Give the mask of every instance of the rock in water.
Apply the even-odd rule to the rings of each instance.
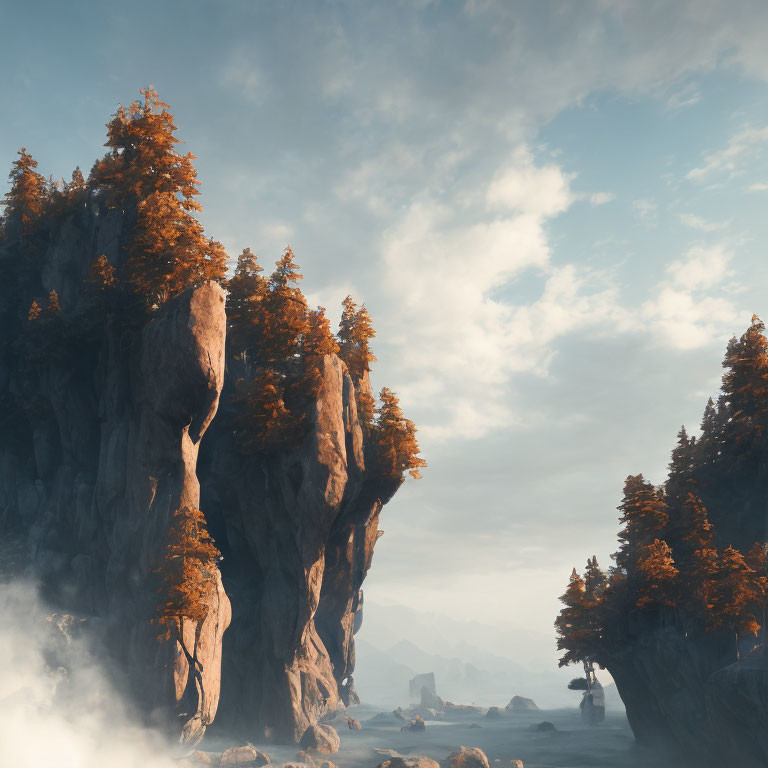
[[[250,768],[259,768],[270,764],[271,760],[267,755],[250,746],[228,748],[222,755],[219,764],[222,768],[232,766],[247,766]]]
[[[405,725],[401,727],[401,731],[425,731],[425,723],[423,719],[418,715]]]
[[[332,754],[338,751],[340,744],[340,739],[337,732],[332,726],[324,724],[319,724],[308,727],[302,736],[299,744],[301,748],[309,752],[314,752],[328,754]]]
[[[448,759],[448,764],[449,768],[489,768],[489,762],[484,752],[478,748],[469,748],[464,746],[460,746],[458,751],[450,755]]]
[[[347,717],[347,723],[349,730],[361,730],[361,726],[360,722],[355,719],[351,717]]]
[[[422,755],[407,755],[405,756],[395,756],[390,759],[379,764],[378,768],[440,768],[439,763],[429,757]]]
[[[506,711],[533,710],[538,710],[539,708],[532,699],[515,695],[506,706]]]
[[[498,707],[494,706],[489,708],[484,717],[491,720],[497,720],[502,718],[503,710]]]

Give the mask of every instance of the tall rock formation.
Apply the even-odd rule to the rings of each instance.
[[[92,295],[86,290],[88,270],[101,253],[115,266],[124,260],[125,218],[118,211],[107,211],[93,193],[84,204],[38,232],[33,244],[8,236],[0,253],[6,276],[19,268],[33,247],[35,270],[23,285],[43,297],[56,290],[62,310],[19,324],[14,314],[16,294],[6,293],[0,311],[11,331],[0,347],[0,399],[3,415],[0,431],[0,531],[6,542],[14,541],[21,556],[14,562],[13,575],[28,575],[40,581],[44,597],[58,609],[82,615],[108,651],[110,669],[127,685],[135,702],[156,722],[178,728],[186,740],[196,740],[213,719],[218,707],[222,640],[230,618],[230,605],[217,572],[205,599],[209,611],[203,622],[184,624],[185,643],[197,661],[198,671],[193,673],[176,643],[160,643],[151,620],[157,605],[157,575],[171,513],[180,506],[200,504],[196,465],[201,439],[215,414],[224,377],[225,307],[223,290],[211,283],[177,296],[151,317],[138,322],[108,308],[95,319]]]
[[[225,637],[220,726],[254,738],[269,738],[281,741],[298,740],[307,727],[349,701],[354,691],[350,680],[354,665],[354,624],[361,584],[370,566],[378,529],[379,512],[403,481],[382,478],[366,467],[366,443],[358,419],[354,387],[345,366],[336,355],[326,355],[320,365],[321,383],[310,412],[310,428],[298,448],[266,455],[243,455],[236,443],[232,426],[237,410],[231,394],[238,369],[229,371],[220,413],[204,443],[201,460],[202,506],[223,554],[222,574],[233,605],[233,624]]]

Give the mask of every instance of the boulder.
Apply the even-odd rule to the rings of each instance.
[[[395,756],[390,759],[379,764],[378,768],[440,768],[439,763],[429,757],[422,755],[406,755],[404,756]]]
[[[506,711],[533,710],[538,710],[539,708],[532,699],[515,695],[506,706]]]
[[[485,719],[497,720],[502,718],[503,710],[497,706],[493,706],[488,709],[485,715]]]
[[[425,731],[425,721],[418,715],[405,725],[401,727],[401,731]]]
[[[351,717],[347,717],[347,723],[349,730],[361,730],[361,725],[359,721]]]
[[[510,768],[524,768],[524,765],[522,760],[516,759],[510,759],[509,764]]]
[[[448,768],[489,768],[489,762],[484,752],[478,748],[469,748],[464,746],[460,746],[458,751],[450,755],[448,759]]]
[[[296,758],[300,763],[311,765],[316,765],[314,758],[307,752],[303,750],[299,750],[297,753]]]
[[[340,746],[340,739],[337,732],[332,726],[325,724],[318,724],[310,726],[306,729],[301,738],[299,745],[302,749],[311,752],[330,754],[337,752]]]
[[[476,714],[482,712],[482,708],[477,706],[471,705],[456,704],[452,702],[448,701],[443,704],[444,711],[447,713],[458,714]]]
[[[396,708],[398,709],[393,710],[392,715],[397,719],[404,721],[408,720],[407,712],[401,707]]]
[[[250,768],[257,768],[271,764],[271,759],[264,753],[259,751],[249,745],[247,746],[235,747],[225,750],[221,756],[219,764],[222,768],[228,768],[231,766],[247,766]]]
[[[554,724],[548,721],[543,721],[532,726],[531,725],[531,729],[540,732],[556,732],[557,730]]]
[[[177,768],[204,768],[207,766],[220,766],[221,753],[212,753],[201,751],[194,751],[177,762]]]

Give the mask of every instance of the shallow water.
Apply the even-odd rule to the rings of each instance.
[[[521,759],[526,768],[645,768],[650,764],[657,768],[675,768],[637,749],[624,712],[607,713],[605,723],[595,727],[582,726],[578,708],[509,713],[499,720],[486,720],[481,713],[474,715],[455,715],[441,721],[426,721],[426,732],[400,732],[401,721],[367,723],[379,710],[361,705],[349,709],[349,714],[361,722],[363,730],[350,732],[343,717],[333,723],[342,739],[340,752],[327,757],[341,768],[374,768],[388,757],[375,752],[376,749],[393,749],[402,754],[423,754],[441,762],[461,745],[480,748],[487,754],[491,767],[508,768],[510,759]],[[254,744],[269,755],[275,763],[295,759],[297,747]],[[532,727],[543,721],[552,722],[558,730],[554,733],[538,732]],[[203,745],[202,749],[214,749],[212,745]],[[470,727],[475,722],[480,728]]]

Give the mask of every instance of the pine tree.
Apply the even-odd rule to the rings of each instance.
[[[33,300],[28,312],[28,320],[33,321],[37,320],[40,316],[42,311],[37,301]]]
[[[369,341],[375,335],[370,316],[364,304],[360,309],[348,295],[343,302],[343,308],[337,337],[339,341],[339,356],[347,366],[355,386],[358,416],[363,428],[369,430],[375,413],[375,401],[370,391],[370,382],[369,378],[370,364],[377,361],[370,348]]]
[[[641,548],[637,555],[633,576],[639,577],[635,595],[636,605],[640,608],[676,607],[678,601],[677,588],[679,572],[674,563],[671,550],[665,541],[656,538],[652,543]]]
[[[309,327],[308,311],[305,299],[297,284],[303,277],[299,272],[292,250],[288,247],[281,258],[276,263],[276,269],[269,279],[269,289],[264,298],[264,316],[262,338],[258,353],[267,365],[282,364],[296,361],[300,353],[301,343]]]
[[[163,628],[162,639],[174,638],[179,641],[188,657],[189,653],[183,645],[182,620],[186,619],[199,624],[207,615],[206,597],[215,586],[216,559],[220,554],[206,528],[204,514],[198,509],[184,505],[174,512],[168,532],[163,560],[157,571],[163,581],[159,593],[160,599],[154,620]]]
[[[54,314],[59,313],[61,310],[58,297],[56,290],[52,290],[49,292],[48,303],[46,309],[48,313]]]
[[[657,489],[651,484],[646,482],[641,474],[636,476],[628,476],[625,482],[623,502],[619,507],[621,514],[620,521],[624,526],[618,536],[621,545],[615,556],[617,566],[627,572],[633,570],[643,548],[652,545],[656,539],[664,539],[669,516],[666,503]]]
[[[380,399],[382,404],[379,410],[374,432],[376,461],[383,476],[394,479],[401,477],[405,471],[418,480],[421,476],[419,468],[426,466],[426,461],[418,456],[420,450],[415,436],[416,428],[412,421],[404,418],[397,396],[386,387],[381,390]]]
[[[565,652],[559,661],[559,667],[585,660],[593,650],[589,641],[593,638],[591,629],[588,625],[589,609],[585,595],[585,583],[574,567],[572,571],[566,591],[560,598],[564,605],[555,621],[555,625],[557,637],[557,649]]]
[[[236,431],[239,444],[242,450],[247,453],[276,451],[290,446],[301,436],[304,417],[289,410],[285,402],[285,386],[283,377],[271,368],[264,368],[252,379],[242,379],[238,381],[235,400],[239,406],[239,416],[236,422]]]
[[[39,166],[37,162],[23,147],[18,151],[19,159],[13,162],[11,171],[9,176],[11,188],[5,196],[5,205],[4,218],[6,226],[10,223],[18,223],[23,235],[29,235],[42,214],[45,202],[47,189],[45,178],[34,170]]]
[[[258,349],[263,331],[264,313],[264,301],[268,288],[268,281],[258,274],[263,271],[256,258],[249,248],[245,248],[239,256],[233,276],[227,283],[228,353],[235,358],[239,357],[251,349]]]
[[[725,438],[730,453],[739,453],[749,449],[755,440],[763,437],[768,421],[768,341],[764,334],[765,326],[757,316],[753,315],[751,325],[738,341],[732,339],[728,346],[723,366],[727,370],[723,377],[721,403],[728,408],[728,420]]]
[[[156,91],[150,87],[141,91],[145,102],[134,101],[127,110],[121,106],[109,124],[107,145],[111,151],[96,167],[89,178],[89,185],[104,190],[109,204],[127,210],[135,210],[136,224],[129,250],[128,277],[136,291],[144,297],[148,306],[155,307],[187,288],[210,280],[223,281],[226,270],[226,255],[220,243],[205,238],[202,227],[189,212],[202,210],[196,199],[198,182],[193,165],[194,155],[177,153],[173,116],[167,111],[168,105],[160,101]]]

